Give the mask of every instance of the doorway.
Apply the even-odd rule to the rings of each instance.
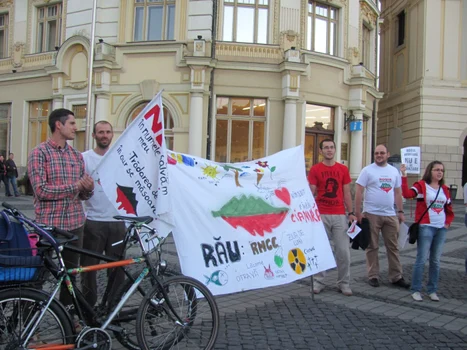
[[[305,144],[304,146],[306,171],[308,173],[309,169],[315,164],[319,163],[323,158],[319,151],[319,146],[320,142],[326,139],[334,140],[334,108],[320,105],[306,104]]]

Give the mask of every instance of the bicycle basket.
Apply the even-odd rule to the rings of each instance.
[[[10,284],[14,282],[28,282],[37,280],[40,275],[40,271],[44,264],[43,259],[41,255],[31,256],[5,255],[0,253],[0,284]]]

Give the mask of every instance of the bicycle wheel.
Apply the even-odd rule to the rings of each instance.
[[[136,334],[136,318],[138,310],[147,292],[151,291],[155,283],[149,274],[141,283],[138,288],[124,305],[111,324],[125,328],[125,332],[114,331],[114,335],[119,342],[128,349],[136,350],[140,350]],[[131,279],[126,279],[119,290],[115,295],[114,299],[110,303],[110,310],[113,310],[128,291],[133,284],[133,280],[137,278],[139,274],[134,274]],[[166,270],[161,277],[164,278],[178,275],[179,273],[170,270]]]
[[[219,326],[219,314],[217,305],[213,296],[203,284],[192,278],[185,276],[174,276],[162,282],[164,289],[173,308],[183,323],[180,323],[169,307],[159,286],[155,286],[146,296],[138,311],[136,326],[137,338],[142,349],[155,349],[159,350],[176,349],[212,349],[217,338]]]
[[[62,308],[54,299],[46,311],[41,321],[30,338],[26,347],[22,347],[23,340],[26,338],[37,319],[44,306],[49,301],[49,296],[42,292],[30,289],[11,289],[0,291],[0,349],[11,350],[20,348],[25,349],[34,348],[46,345],[56,345],[69,344],[74,342],[74,334],[71,322]]]

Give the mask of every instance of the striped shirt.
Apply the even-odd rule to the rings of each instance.
[[[34,201],[36,221],[65,230],[72,230],[83,226],[85,221],[85,216],[81,200],[87,200],[92,196],[92,192],[88,193],[80,192],[76,183],[85,173],[85,166],[82,154],[67,144],[62,148],[55,142],[50,139],[42,143],[32,150],[29,156],[28,165],[28,173],[34,192]]]

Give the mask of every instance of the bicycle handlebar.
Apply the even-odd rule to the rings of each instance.
[[[78,240],[78,236],[66,231],[57,228],[52,226],[48,226],[34,221],[28,218],[21,212],[17,208],[6,202],[2,202],[2,206],[12,213],[12,215],[21,221],[23,221],[28,224],[32,226],[39,231],[39,235],[42,231],[49,235],[52,234],[57,234],[62,236],[66,238],[66,242],[56,242],[54,243],[62,244]]]
[[[74,241],[78,240],[78,237],[75,235],[67,231],[62,230],[55,227],[53,229],[54,234],[55,233],[61,235],[66,238],[70,240],[70,241]]]

